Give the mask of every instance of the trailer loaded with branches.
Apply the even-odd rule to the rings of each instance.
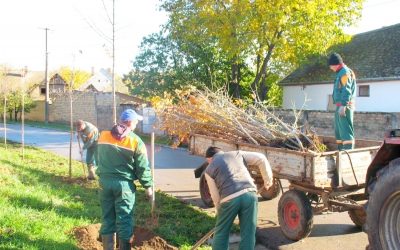
[[[211,91],[207,90],[201,91],[193,88],[176,92],[178,97],[175,101],[169,98],[160,99],[154,104],[159,120],[159,128],[163,129],[183,140],[188,141],[190,153],[204,157],[206,149],[210,146],[220,147],[223,151],[240,150],[258,152],[265,154],[272,168],[274,177],[274,185],[268,190],[263,189],[263,181],[260,171],[254,166],[247,166],[255,182],[262,197],[266,199],[274,199],[282,191],[278,206],[278,217],[282,231],[287,238],[294,240],[299,240],[308,236],[313,224],[313,216],[327,211],[348,212],[351,219],[357,226],[362,227],[366,220],[365,205],[367,198],[365,191],[367,170],[381,143],[377,141],[355,140],[355,149],[344,151],[338,151],[335,138],[318,136],[310,126],[300,123],[301,111],[293,110],[293,117],[292,121],[286,121],[275,112],[273,108],[256,99],[244,104],[242,100],[233,100],[222,90]],[[200,178],[200,191],[202,199],[206,205],[213,206],[206,181],[202,173],[208,164],[204,164],[195,170],[196,177]],[[289,181],[289,190],[285,192],[280,184],[281,178]]]
[[[283,193],[279,201],[278,214],[279,222],[282,231],[287,238],[294,240],[299,240],[308,236],[313,226],[313,215],[329,211],[343,212],[347,211],[353,222],[360,227],[365,223],[366,217],[364,206],[366,199],[364,193],[366,172],[373,157],[379,148],[380,142],[375,141],[357,140],[355,149],[347,151],[340,151],[334,150],[318,153],[310,151],[304,152],[288,149],[256,145],[248,143],[240,143],[208,136],[194,134],[190,136],[189,151],[195,155],[204,156],[207,148],[212,145],[219,147],[225,151],[238,150],[257,152],[265,154],[270,163],[274,176],[275,183],[270,190],[261,190],[261,195],[267,199],[272,199],[279,195],[279,179],[285,179],[289,181],[289,190]],[[204,177],[200,173],[205,169],[206,163],[195,172],[200,179],[200,190],[202,199],[206,205],[213,206]],[[263,189],[263,180],[259,171],[253,166],[247,166],[258,188]],[[334,138],[326,137],[320,137],[321,141],[329,148],[333,148]]]

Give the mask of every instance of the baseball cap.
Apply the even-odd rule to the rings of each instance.
[[[139,120],[139,121],[143,120],[143,116],[142,116],[138,114],[133,110],[132,109],[128,109],[123,111],[120,117],[120,119],[122,122],[135,120]]]

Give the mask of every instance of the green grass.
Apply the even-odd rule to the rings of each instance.
[[[73,162],[73,171],[72,182],[68,177],[68,160],[43,150],[32,147],[25,147],[25,159],[21,160],[21,144],[9,143],[6,150],[3,143],[0,147],[0,249],[78,249],[77,244],[71,232],[74,227],[100,223],[101,210],[99,205],[97,189],[97,182],[77,182],[82,175],[82,165],[78,162]],[[188,250],[192,245],[212,228],[215,222],[214,218],[194,207],[184,204],[175,198],[158,191],[156,197],[156,210],[159,215],[159,225],[153,231],[171,244]],[[145,200],[143,189],[138,188],[136,199],[136,208],[135,212],[136,226],[145,227],[151,215],[149,202]]]

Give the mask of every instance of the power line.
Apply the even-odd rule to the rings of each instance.
[[[87,25],[88,25],[91,30],[95,32],[98,36],[105,40],[109,43],[113,42],[112,41],[112,38],[111,38],[104,33],[101,29],[96,26],[94,22],[92,22],[86,17],[76,8],[75,9],[83,19]]]
[[[113,22],[110,17],[108,13],[107,8],[106,8],[104,0],[101,0],[103,5],[103,8],[110,23],[113,24]]]

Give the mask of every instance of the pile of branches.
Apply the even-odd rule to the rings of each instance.
[[[320,143],[316,134],[302,131],[297,124],[300,113],[294,113],[295,121],[291,124],[286,123],[265,105],[261,102],[255,101],[243,108],[240,100],[233,100],[226,94],[227,92],[223,90],[212,91],[207,89],[205,90],[190,89],[177,91],[178,100],[171,97],[158,98],[153,104],[159,119],[158,124],[158,129],[165,130],[171,135],[176,135],[182,141],[188,138],[189,134],[199,134],[228,140],[238,142],[244,142],[259,145],[286,148],[301,151],[313,151],[320,152],[324,150],[324,145]]]

